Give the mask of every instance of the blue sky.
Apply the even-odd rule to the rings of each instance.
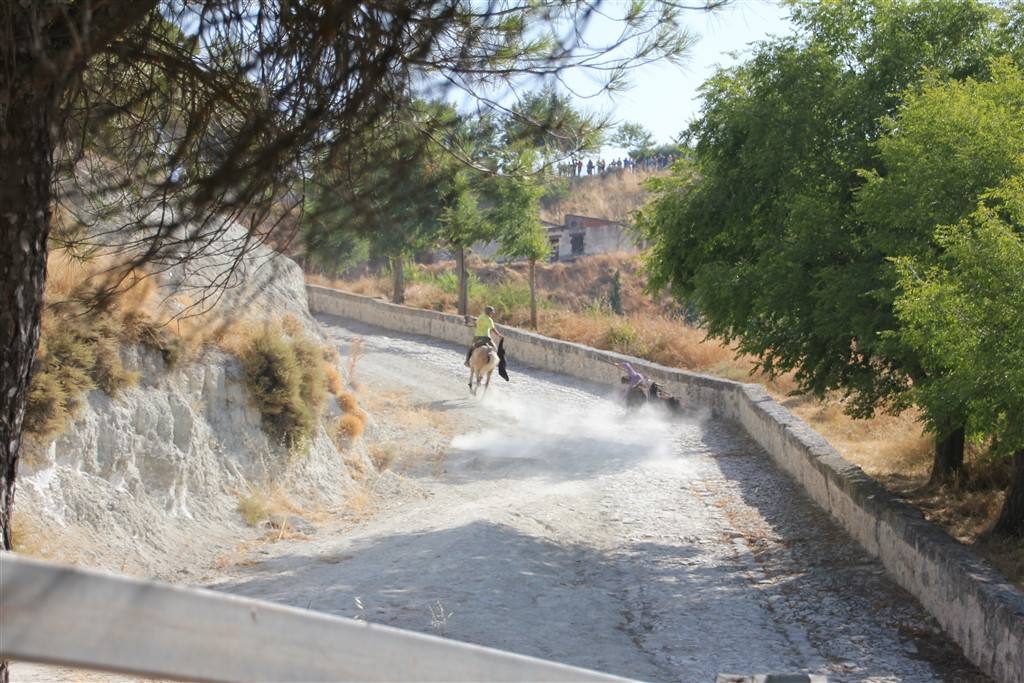
[[[668,142],[687,126],[699,111],[698,89],[718,65],[726,66],[736,62],[735,52],[741,57],[752,43],[773,35],[785,35],[791,32],[787,9],[770,0],[735,0],[732,4],[714,12],[684,12],[686,25],[700,36],[688,59],[680,66],[662,63],[638,68],[631,73],[630,80],[633,85],[627,92],[590,99],[581,104],[590,110],[610,114],[613,120],[638,122],[653,132],[659,142]],[[613,21],[595,22],[586,35],[589,39],[599,42],[604,34],[611,36],[616,28]],[[595,90],[582,74],[569,77],[569,82],[575,90]],[[608,160],[623,155],[622,151],[609,146],[601,151]],[[619,3],[610,0],[609,13]]]

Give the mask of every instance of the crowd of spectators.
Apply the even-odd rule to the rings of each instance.
[[[601,175],[611,173],[644,171],[646,172],[664,169],[669,167],[676,161],[677,156],[673,154],[653,154],[639,158],[629,157],[615,159],[607,162],[604,158],[583,160],[579,157],[562,163],[557,166],[558,175],[564,177],[575,177]]]

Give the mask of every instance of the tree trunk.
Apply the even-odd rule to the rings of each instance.
[[[404,285],[405,281],[404,274],[404,260],[402,256],[396,256],[391,258],[391,262],[393,274],[393,302],[397,304],[403,304],[405,300],[405,296]]]
[[[1013,458],[1013,471],[1010,485],[1007,492],[1000,516],[995,527],[996,531],[1003,534],[1024,537],[1024,449],[1016,452]]]
[[[534,258],[529,261],[529,276],[530,298],[530,324],[532,329],[536,330],[538,326],[537,312],[535,271],[536,261]]]
[[[0,534],[3,550],[12,550],[12,519],[17,469],[28,385],[39,340],[40,320],[46,271],[47,240],[50,223],[53,164],[53,129],[56,107],[52,87],[30,98],[12,98],[6,111],[0,113],[0,205],[0,302],[0,418]],[[6,682],[9,677],[7,661],[0,661],[0,681]]]
[[[31,97],[13,98],[5,112],[0,112],[0,208],[0,316],[0,463],[0,528],[3,550],[11,550],[11,517],[26,395],[33,362],[38,345],[40,319],[46,270],[47,238],[50,224],[53,163],[53,142],[51,130],[56,116],[54,88],[45,88]]]
[[[461,315],[467,315],[468,311],[468,276],[465,259],[465,247],[460,244],[455,251],[455,255],[459,281],[458,290],[458,313]]]
[[[944,436],[937,438],[930,482],[934,484],[941,484],[950,482],[964,470],[964,457],[965,431],[962,426],[953,430]]]

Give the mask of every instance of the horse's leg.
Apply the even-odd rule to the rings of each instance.
[[[475,391],[473,385],[474,369],[470,368],[469,381],[468,385],[471,393],[471,395],[475,395]]]
[[[493,369],[487,373],[486,381],[481,399],[485,397],[487,392],[493,371]],[[479,379],[478,382],[479,385]]]

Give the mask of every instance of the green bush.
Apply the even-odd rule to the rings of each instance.
[[[494,306],[500,321],[509,319],[513,311],[527,309],[530,305],[530,294],[528,285],[522,284],[503,283],[486,287],[486,291],[483,295],[484,304]]]
[[[621,353],[640,356],[644,355],[639,333],[635,327],[629,322],[623,322],[612,325],[609,329],[606,335],[606,343],[612,349]]]
[[[249,393],[261,414],[264,427],[272,436],[283,439],[291,448],[307,443],[314,433],[322,412],[327,392],[327,381],[322,350],[303,336],[288,337],[278,326],[266,327],[251,338],[241,357]]]

